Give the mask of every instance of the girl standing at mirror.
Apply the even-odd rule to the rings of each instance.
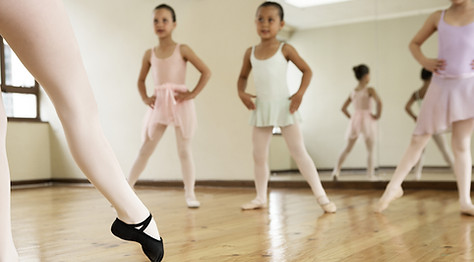
[[[345,102],[342,107],[342,111],[350,120],[346,135],[347,143],[339,158],[336,166],[333,171],[331,176],[334,180],[338,180],[341,170],[342,165],[348,155],[356,142],[360,134],[363,134],[367,150],[367,178],[372,181],[377,180],[374,171],[374,152],[376,137],[376,122],[381,116],[382,105],[381,101],[374,88],[368,86],[370,79],[370,74],[369,69],[366,65],[362,64],[353,68],[356,78],[359,82],[356,88],[351,93]],[[376,106],[376,113],[372,114],[371,99],[375,100]],[[354,105],[354,111],[352,115],[347,110],[352,102]]]
[[[471,136],[474,128],[474,5],[471,0],[451,0],[451,6],[446,10],[438,11],[430,15],[423,26],[418,32],[410,43],[409,48],[414,57],[424,68],[435,73],[426,94],[418,117],[416,126],[409,146],[402,158],[376,207],[376,212],[381,212],[389,206],[390,202],[402,196],[403,192],[401,185],[404,179],[419,158],[431,135],[451,130],[452,134],[452,148],[454,156],[454,170],[457,182],[459,197],[460,209],[462,214],[474,216],[474,206],[470,197],[472,162],[470,149],[471,145]],[[438,58],[433,59],[425,56],[421,49],[422,44],[436,31],[438,31]]]
[[[178,152],[181,163],[185,193],[185,200],[189,208],[198,208],[201,204],[196,198],[194,190],[195,180],[195,168],[191,148],[191,141],[197,125],[197,119],[193,100],[201,91],[210,78],[210,71],[204,63],[193,51],[189,46],[176,43],[172,38],[172,33],[176,26],[176,16],[174,11],[169,5],[161,4],[154,9],[153,16],[154,29],[159,41],[159,45],[146,51],[142,60],[142,65],[138,82],[138,91],[144,103],[150,108],[146,116],[146,124],[144,130],[144,140],[128,178],[129,184],[133,187],[146,166],[149,159],[165,131],[168,125],[174,125]],[[193,90],[189,92],[185,85],[186,65],[188,61],[202,74]],[[156,92],[151,96],[147,96],[145,81],[151,68]]]
[[[412,117],[415,122],[417,121],[417,117],[412,110],[413,103],[417,103],[421,107],[422,102],[428,89],[433,73],[423,68],[421,72],[421,78],[423,81],[423,85],[421,88],[414,92],[406,104],[405,109],[409,116]],[[448,151],[444,135],[440,134],[433,134],[432,137],[436,144],[438,148],[441,152],[446,163],[452,168],[454,167],[454,161],[452,155]],[[423,167],[424,149],[421,154],[419,159],[414,168],[415,177],[416,181],[421,179],[422,169]]]
[[[0,32],[26,67],[41,85],[51,99],[63,127],[70,150],[75,161],[90,181],[114,207],[117,213],[117,218],[112,226],[112,233],[121,239],[139,242],[150,261],[161,261],[163,256],[163,244],[154,220],[148,210],[133,191],[127,182],[112,149],[101,128],[97,106],[73,31],[61,0],[30,1],[26,0],[0,0]],[[5,147],[7,119],[3,105],[0,102],[0,135],[1,139],[0,152],[0,262],[15,262],[19,260],[11,232],[10,193],[10,178]],[[73,220],[69,227],[76,227]],[[69,236],[73,238],[82,236]]]
[[[275,2],[265,2],[258,7],[255,21],[258,35],[262,39],[259,44],[246,50],[241,71],[238,80],[238,94],[244,105],[253,112],[250,122],[254,127],[252,138],[255,176],[256,198],[241,206],[244,210],[264,208],[267,202],[267,191],[269,174],[268,159],[268,154],[273,126],[280,126],[282,134],[288,146],[290,153],[294,159],[300,171],[309,184],[319,204],[324,211],[331,213],[336,212],[336,205],[329,200],[319,178],[316,168],[305,148],[302,135],[298,123],[297,110],[301,103],[304,94],[310,82],[312,74],[311,69],[292,46],[281,42],[275,38],[284,25],[284,15],[282,6]],[[294,95],[290,96],[286,80],[288,61],[292,61],[303,74],[299,90]],[[247,80],[252,68],[254,72],[254,79],[256,90],[256,96],[246,93]],[[256,97],[255,103],[252,99]]]

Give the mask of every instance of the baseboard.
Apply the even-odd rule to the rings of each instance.
[[[53,186],[63,185],[72,186],[91,186],[90,182],[86,179],[70,179],[65,178],[61,179],[30,180],[20,181],[12,181],[12,188],[16,189],[36,187]],[[383,190],[389,181],[322,181],[322,184],[325,189],[342,189]],[[403,188],[407,190],[416,189],[443,190],[457,190],[456,181],[405,181],[403,184]],[[231,187],[254,188],[254,180],[199,180],[195,182],[197,187]],[[167,180],[163,181],[149,180],[139,180],[136,185],[146,187],[183,187],[183,182],[180,180]],[[269,181],[269,188],[279,188],[298,189],[309,188],[308,182],[301,180],[303,181]],[[471,190],[474,190],[474,186],[471,186]]]

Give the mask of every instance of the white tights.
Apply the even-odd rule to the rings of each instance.
[[[185,191],[185,196],[187,200],[195,200],[194,185],[195,187],[195,167],[191,147],[191,139],[183,137],[180,127],[175,127],[175,131],[178,153],[180,159]],[[155,135],[152,140],[145,134],[145,140],[142,145],[136,160],[129,174],[129,184],[133,187],[141,174],[145,168],[148,161],[162,137],[167,127],[166,125],[157,125]]]
[[[291,155],[295,161],[301,173],[308,183],[317,199],[326,198],[326,194],[319,179],[319,175],[313,162],[305,148],[302,135],[298,124],[293,124],[293,125],[282,127],[281,131]],[[253,132],[253,151],[255,174],[255,183],[257,195],[255,200],[261,203],[266,203],[267,199],[267,191],[269,175],[268,158],[270,141],[272,136],[272,131],[273,127],[254,127]],[[327,199],[322,202],[329,202]]]
[[[375,139],[374,137],[366,136],[365,138],[365,142],[367,150],[367,176],[371,179],[373,179],[375,175],[374,172],[374,156],[375,150],[374,152]],[[347,156],[350,152],[355,144],[357,140],[357,136],[356,138],[349,138],[346,145],[344,149],[341,153],[338,160],[337,164],[333,172],[336,176],[338,176],[341,170],[341,168]]]
[[[71,152],[78,165],[92,183],[107,199],[115,208],[120,219],[127,223],[139,223],[148,217],[149,211],[139,199],[128,184],[117,160],[100,126],[96,102],[90,86],[75,37],[61,0],[30,1],[26,0],[0,0],[0,34],[4,37],[23,63],[43,87],[51,99],[62,123]],[[10,214],[10,179],[5,149],[6,123],[6,116],[2,106],[0,113],[0,258],[1,262],[10,262],[19,260],[12,240]],[[153,220],[145,232],[159,240],[159,233]]]
[[[454,170],[457,182],[461,210],[472,210],[474,207],[471,200],[470,195],[472,164],[470,148],[471,142],[471,136],[474,129],[474,119],[469,119],[452,123],[452,148],[454,156]],[[396,198],[395,196],[396,192],[400,192],[401,185],[403,181],[420,156],[430,137],[430,135],[413,135],[411,142],[402,159],[396,169],[382,197],[379,202],[380,210],[381,211],[386,208],[390,202]]]
[[[443,157],[447,164],[454,170],[454,161],[453,157],[448,151],[444,135],[442,134],[433,134],[432,137],[435,143],[442,154]],[[414,168],[414,171],[416,179],[419,180],[421,177],[422,170],[423,166],[424,154],[424,150]]]

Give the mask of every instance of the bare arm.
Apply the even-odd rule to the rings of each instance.
[[[441,11],[438,11],[430,15],[430,16],[422,27],[417,33],[411,41],[409,45],[409,48],[414,58],[426,69],[432,72],[436,73],[440,70],[443,70],[445,66],[445,60],[427,58],[422,52],[421,46],[437,29],[437,25],[441,16]]]
[[[297,92],[290,97],[291,102],[290,107],[290,113],[297,111],[302,101],[303,96],[307,89],[310,83],[312,77],[312,73],[311,69],[307,63],[300,57],[295,48],[288,44],[284,44],[282,51],[286,58],[290,61],[294,63],[295,65],[303,74],[300,86]]]
[[[349,96],[344,103],[341,109],[345,116],[346,115],[350,120],[351,116],[347,109],[348,109],[348,107],[352,101],[352,100]]]
[[[137,84],[138,84],[138,91],[140,95],[142,100],[144,103],[152,108],[154,107],[155,100],[155,96],[154,95],[150,97],[147,94],[145,82],[146,78],[151,66],[150,62],[151,50],[147,50],[144,55],[142,60],[142,64]]]
[[[376,92],[374,88],[369,88],[368,91],[370,96],[375,100],[376,104],[376,113],[377,114],[373,115],[374,119],[378,120],[380,118],[382,110],[382,104],[381,100]]]
[[[237,85],[239,98],[241,99],[244,104],[249,110],[253,110],[256,108],[254,103],[251,99],[256,97],[245,92],[247,85],[248,77],[250,73],[252,67],[250,62],[251,48],[248,48],[245,53],[241,70],[238,80]]]
[[[198,82],[193,90],[189,92],[179,92],[176,96],[176,101],[179,102],[186,100],[193,99],[200,93],[210,79],[211,73],[210,69],[206,65],[193,51],[189,46],[185,45],[181,45],[180,50],[182,55],[185,60],[190,62],[201,74],[200,78],[199,78]]]
[[[416,100],[416,96],[414,92],[407,102],[405,106],[405,110],[411,118],[412,117],[416,122],[417,118],[417,117],[413,112],[411,108],[413,104]]]

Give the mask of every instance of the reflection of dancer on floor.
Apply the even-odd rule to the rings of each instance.
[[[412,110],[412,105],[416,102],[420,106],[423,99],[428,89],[433,73],[423,68],[421,72],[421,78],[423,81],[423,86],[412,94],[405,107],[406,112],[413,118],[416,123],[417,117]],[[454,161],[452,155],[448,151],[444,135],[440,134],[433,134],[432,137],[441,152],[446,163],[448,163],[450,167],[454,167]],[[415,177],[416,181],[421,179],[422,169],[423,167],[424,149],[421,154],[419,159],[414,168]]]
[[[256,209],[265,207],[267,202],[267,191],[269,174],[268,159],[269,146],[272,135],[273,126],[280,126],[282,134],[288,146],[290,153],[302,174],[308,182],[318,202],[325,212],[336,212],[335,204],[330,202],[322,186],[315,166],[305,148],[302,135],[297,121],[299,116],[297,111],[299,107],[304,93],[309,85],[312,74],[311,69],[292,46],[279,42],[276,38],[277,33],[284,27],[283,12],[281,5],[275,2],[265,2],[258,7],[255,22],[261,41],[258,45],[247,49],[238,81],[238,95],[247,108],[253,111],[250,123],[254,126],[252,139],[255,174],[255,183],[257,194],[256,198],[250,202],[243,205],[241,209]],[[288,61],[292,61],[303,73],[300,89],[291,97],[286,83]],[[249,72],[254,69],[254,79],[256,90],[256,96],[245,93]],[[255,104],[253,100],[256,97]]]
[[[350,120],[346,136],[347,136],[347,143],[338,160],[337,164],[332,173],[332,179],[337,180],[340,174],[342,165],[350,151],[351,151],[359,136],[362,133],[364,137],[367,150],[367,175],[369,180],[376,180],[376,177],[374,173],[374,150],[376,138],[376,121],[380,118],[382,107],[382,103],[376,92],[373,88],[367,86],[370,80],[369,68],[365,65],[361,64],[353,68],[356,78],[359,82],[358,86],[354,89],[343,105],[342,111]],[[375,116],[372,112],[371,105],[371,98],[376,102],[376,111]],[[352,101],[354,105],[354,111],[351,117],[347,109]]]
[[[172,33],[176,25],[176,18],[174,10],[165,3],[156,7],[153,14],[154,29],[159,41],[159,45],[146,51],[142,61],[142,66],[139,77],[138,89],[144,103],[150,107],[146,117],[144,132],[144,140],[137,158],[129,174],[129,184],[133,187],[146,166],[149,159],[169,124],[174,124],[179,157],[180,158],[185,192],[185,199],[188,207],[196,208],[201,205],[196,199],[194,190],[195,180],[195,168],[191,148],[191,139],[195,132],[197,121],[194,103],[194,99],[204,87],[210,77],[210,71],[207,67],[196,55],[189,46],[178,44],[172,40]],[[201,76],[195,88],[191,92],[185,87],[186,65],[188,61],[200,72]],[[150,97],[146,93],[145,80],[151,68],[155,86],[154,94]]]
[[[435,73],[424,99],[410,144],[396,169],[394,174],[376,208],[376,212],[381,212],[388,207],[391,201],[402,196],[403,192],[401,185],[404,179],[419,158],[431,135],[445,131],[451,128],[452,132],[452,148],[454,155],[454,170],[457,180],[461,213],[474,216],[474,208],[470,196],[472,162],[470,149],[471,145],[471,136],[474,128],[474,5],[471,0],[451,0],[452,4],[447,10],[437,11],[430,16],[410,44],[410,50],[418,62],[425,68]],[[436,31],[438,31],[439,51],[437,60],[425,57],[421,50],[421,45]]]
[[[150,261],[161,261],[163,254],[163,247],[157,227],[148,210],[132,190],[124,177],[119,164],[101,128],[96,104],[74,35],[61,0],[28,1],[24,0],[0,0],[0,32],[23,63],[45,90],[51,99],[61,121],[72,155],[79,166],[88,178],[116,209],[118,218],[112,226],[112,232],[120,238],[139,242]],[[10,178],[5,147],[7,120],[3,106],[0,102],[0,135],[1,139],[0,168],[0,261],[5,262],[19,261],[18,254],[15,248],[11,232],[10,197]]]

